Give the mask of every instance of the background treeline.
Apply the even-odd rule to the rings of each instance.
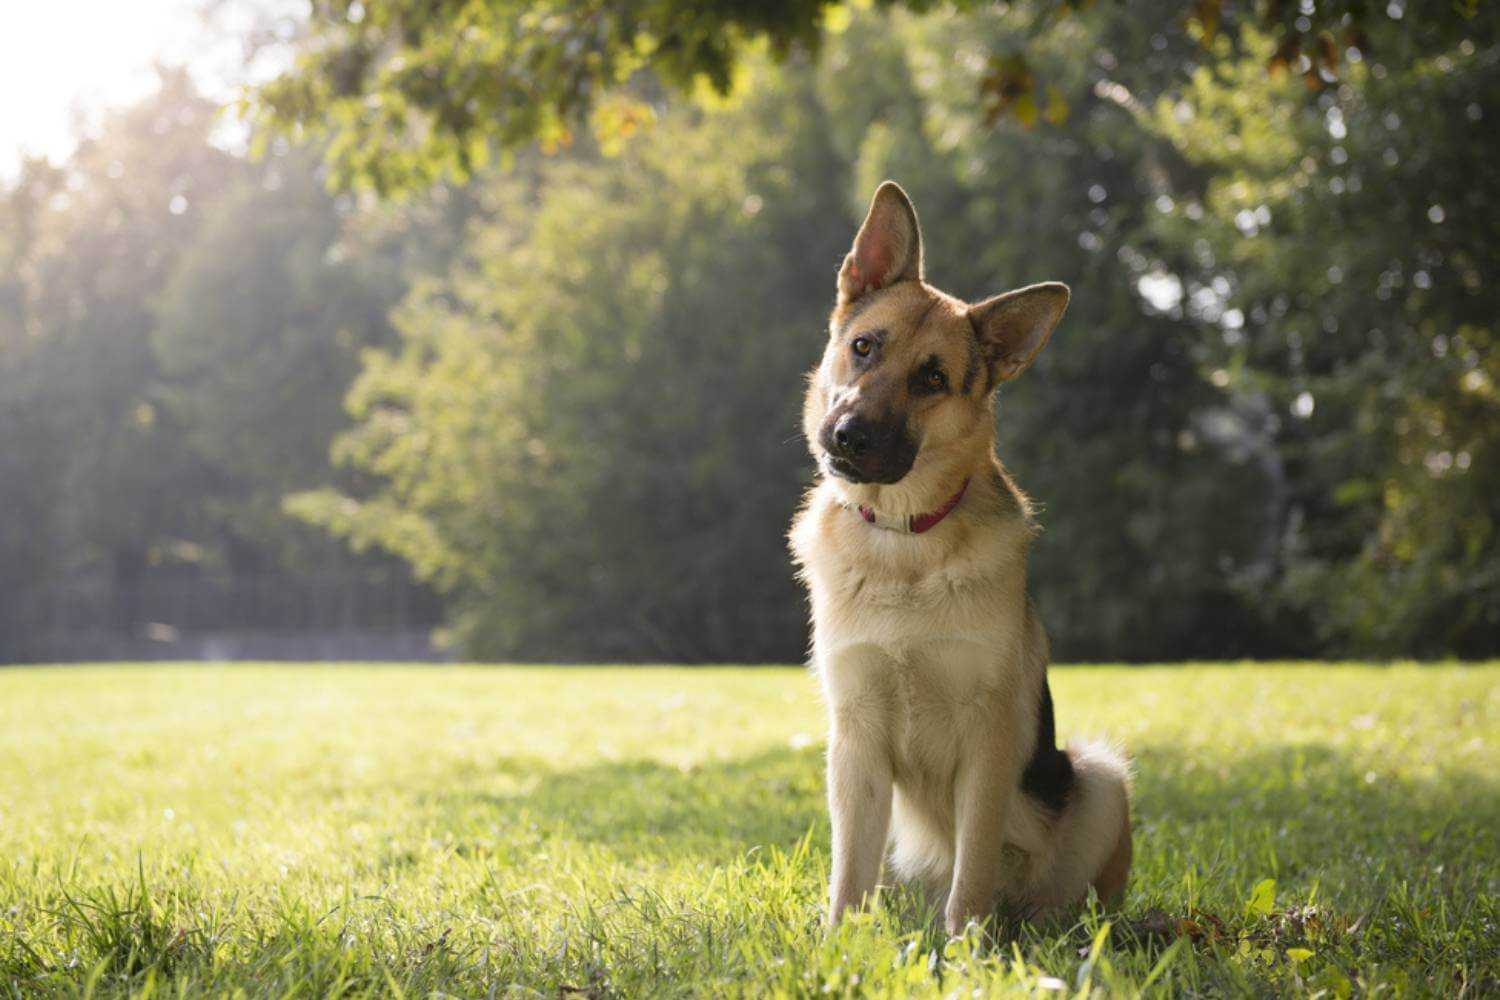
[[[32,655],[26,637],[61,597],[120,627],[168,626],[127,605],[140,579],[363,581],[393,593],[413,623],[437,610],[467,655],[548,659],[797,660],[804,649],[804,611],[782,536],[812,466],[797,432],[801,376],[820,354],[836,266],[876,182],[900,179],[921,212],[932,280],[973,299],[1037,279],[1070,282],[1075,301],[1048,351],[999,401],[1000,454],[1044,509],[1032,585],[1060,658],[1117,660],[1270,655],[1493,655],[1500,651],[1500,362],[1495,353],[1500,209],[1500,49],[1493,17],[1374,15],[1343,58],[1310,60],[1252,22],[1216,35],[1183,28],[1179,5],[1095,4],[1056,18],[1039,3],[961,11],[847,10],[826,22],[817,56],[746,54],[728,96],[684,96],[640,72],[595,108],[595,130],[572,130],[399,200],[329,192],[323,149],[276,140],[253,162],[213,144],[214,108],[170,74],[153,100],[117,114],[62,167],[28,162],[0,200],[0,657]],[[1020,71],[1029,105],[997,115],[994,96]],[[395,606],[374,602],[344,619],[373,627]],[[307,602],[296,600],[278,624],[296,626]],[[1024,49],[1023,71],[995,55]]]
[[[176,642],[184,631],[228,635],[435,623],[437,604],[393,558],[351,556],[346,547],[282,513],[283,498],[291,490],[330,480],[327,449],[335,431],[346,425],[341,400],[365,347],[394,341],[388,313],[400,301],[410,273],[441,262],[459,236],[436,201],[419,212],[369,211],[327,193],[314,152],[282,149],[257,164],[224,152],[209,141],[221,124],[220,109],[195,93],[184,73],[166,73],[151,100],[110,115],[61,167],[30,160],[0,198],[0,659],[197,654],[205,647]],[[352,472],[338,481],[348,488],[360,484]],[[244,647],[218,644],[222,656]]]

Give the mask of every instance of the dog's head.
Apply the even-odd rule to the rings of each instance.
[[[838,274],[836,306],[830,321],[830,339],[819,368],[812,374],[803,423],[811,450],[825,472],[854,483],[892,484],[901,481],[927,454],[989,441],[993,424],[990,397],[998,384],[1023,372],[1045,344],[1068,304],[1069,288],[1057,282],[1033,285],[968,305],[923,282],[922,240],[916,213],[903,189],[889,180],[880,186]]]

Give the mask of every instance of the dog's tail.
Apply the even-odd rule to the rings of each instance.
[[[1111,742],[1093,740],[1070,743],[1065,749],[1074,771],[1074,784],[1066,806],[1059,817],[1047,895],[1054,905],[1082,900],[1092,884],[1102,901],[1109,904],[1119,903],[1125,888],[1133,856],[1129,804],[1131,775],[1129,762],[1120,748]]]
[[[1075,824],[1090,860],[1089,869],[1096,873],[1090,880],[1102,902],[1115,905],[1122,899],[1128,879],[1133,853],[1130,814],[1130,789],[1132,776],[1129,761],[1119,746],[1109,742],[1095,741],[1069,745],[1068,751],[1078,780],[1080,814]]]

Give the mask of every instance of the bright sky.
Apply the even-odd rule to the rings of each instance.
[[[8,5],[0,25],[0,178],[12,176],[23,152],[61,159],[73,148],[77,118],[92,122],[101,108],[131,103],[150,92],[154,83],[153,60],[188,64],[202,87],[213,96],[229,96],[242,75],[240,42],[229,26],[247,24],[253,12],[269,6],[262,0],[221,0],[211,24],[199,12],[205,0],[22,0]]]

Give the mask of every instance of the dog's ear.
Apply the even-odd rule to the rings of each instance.
[[[839,302],[843,304],[855,300],[868,291],[886,287],[899,281],[922,278],[922,247],[918,219],[909,198],[897,183],[887,180],[876,190],[866,217],[840,270],[838,280]]]
[[[1068,305],[1070,292],[1066,285],[1058,282],[1046,282],[1025,287],[990,298],[970,307],[969,314],[989,363],[992,383],[1013,378],[1026,368],[1045,345]]]

